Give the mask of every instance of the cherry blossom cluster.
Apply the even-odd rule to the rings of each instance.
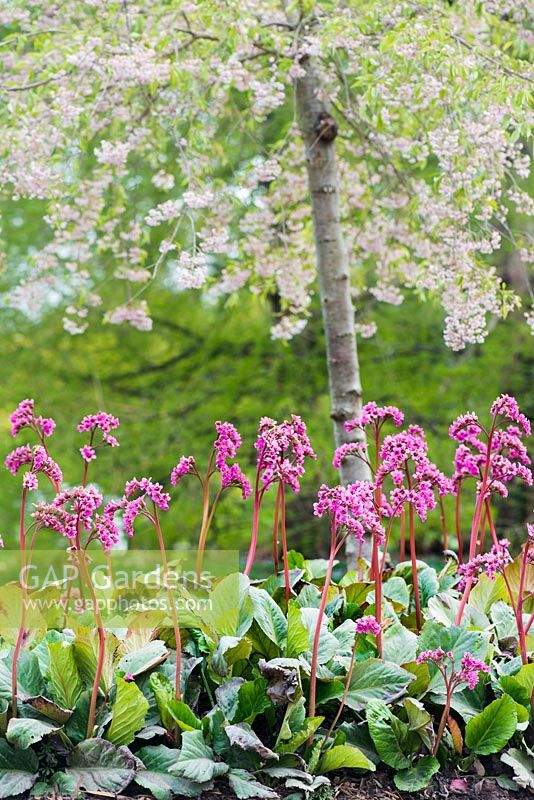
[[[532,78],[532,65],[521,56],[529,35],[527,17],[514,2],[454,3],[438,9],[432,0],[421,0],[415,20],[409,7],[391,0],[369,0],[363,12],[343,2],[328,15],[317,7],[312,21],[281,12],[271,3],[220,7],[217,19],[209,20],[198,3],[177,10],[164,3],[135,4],[122,16],[103,3],[68,0],[42,16],[38,4],[14,0],[0,14],[10,46],[1,55],[7,108],[1,127],[0,185],[6,197],[29,200],[28,212],[42,215],[43,229],[21,257],[17,244],[7,250],[13,276],[9,299],[13,307],[34,318],[50,305],[50,297],[69,297],[64,323],[68,333],[81,334],[104,299],[97,288],[104,269],[107,279],[130,283],[129,299],[103,311],[106,321],[148,331],[152,326],[149,305],[138,294],[154,280],[153,250],[181,284],[226,294],[248,286],[252,292],[273,291],[281,298],[281,311],[273,327],[273,337],[288,339],[306,326],[315,275],[302,144],[294,125],[272,142],[259,134],[274,109],[292,120],[297,87],[310,57],[317,62],[321,95],[332,99],[344,136],[338,137],[340,200],[350,261],[361,265],[354,275],[354,290],[383,302],[400,304],[406,291],[415,289],[439,296],[444,310],[446,343],[455,350],[485,338],[489,316],[503,316],[518,305],[518,297],[504,285],[490,258],[509,240],[515,242],[512,211],[534,213],[524,186],[530,163],[522,143],[533,123],[524,88]],[[235,119],[235,95],[247,123],[247,151],[258,142],[250,157],[226,162],[224,180],[212,145],[223,120]],[[516,251],[526,269],[534,261],[529,237]],[[176,226],[183,223],[193,233],[176,261],[171,253],[183,243]],[[377,326],[364,307],[357,329],[367,336]],[[147,181],[139,183],[139,162],[152,172]],[[221,269],[211,270],[211,257],[224,253]],[[196,98],[206,98],[200,110]]]
[[[292,415],[290,420],[279,423],[268,417],[263,417],[260,421],[255,447],[258,453],[257,466],[264,488],[267,489],[276,482],[280,482],[291,487],[297,494],[300,490],[299,479],[303,476],[305,459],[310,458],[315,459],[316,455],[311,445],[307,432],[306,425],[298,415]]]

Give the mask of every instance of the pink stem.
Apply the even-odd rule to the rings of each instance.
[[[281,517],[282,539],[283,560],[284,570],[285,589],[286,601],[286,606],[288,605],[291,594],[289,570],[287,542],[286,523],[286,511],[284,485],[283,482],[280,482],[281,492]]]
[[[338,722],[346,702],[346,700],[349,690],[354,667],[356,650],[359,637],[356,633],[349,668],[347,673],[344,692],[342,696],[338,710],[333,720],[331,725],[324,738],[321,745],[320,752],[321,753],[326,743],[332,734]]]
[[[521,657],[523,664],[528,664],[528,659],[526,641],[526,635],[527,631],[523,623],[523,599],[528,561],[529,546],[527,541],[522,553],[519,585],[517,606],[516,615]]]
[[[484,469],[479,493],[476,503],[473,518],[470,537],[469,558],[469,562],[473,559],[476,553],[477,545],[477,539],[487,492],[492,442],[495,429],[496,421],[494,417],[492,426],[489,434]],[[456,625],[460,625],[463,615],[471,590],[473,582],[472,577],[469,577],[466,583],[456,618]]]
[[[153,520],[157,533],[164,571],[164,581],[169,601],[176,643],[176,658],[175,681],[175,697],[177,700],[181,699],[181,635],[176,612],[176,608],[172,591],[168,581],[168,574],[169,570],[167,556],[165,548],[164,541],[156,505],[153,506],[154,514]]]
[[[258,538],[259,514],[262,496],[262,492],[259,487],[260,471],[260,466],[259,463],[256,474],[254,499],[253,522],[252,536],[245,568],[244,573],[245,575],[249,576],[254,563]]]
[[[401,526],[400,533],[400,541],[399,558],[400,562],[405,562],[405,542],[406,534],[405,513],[405,509],[403,508],[401,513],[400,522]]]
[[[13,654],[11,674],[12,692],[12,715],[15,719],[17,715],[18,683],[18,662],[25,635],[26,607],[26,580],[24,576],[21,586],[22,590],[22,598],[21,621]],[[27,489],[23,488],[21,501],[19,531],[19,543],[21,558],[21,564],[22,574],[25,575],[26,557],[25,509],[26,511]]]
[[[331,534],[331,544],[329,560],[322,593],[313,643],[310,679],[309,709],[308,714],[311,717],[315,716],[316,702],[316,679],[318,660],[318,653],[321,630],[321,626],[324,612],[326,605],[328,593],[330,587],[333,567],[336,550],[336,521],[335,514],[332,521]]]
[[[448,541],[448,533],[446,521],[446,517],[443,498],[440,494],[439,498],[440,516],[440,520],[442,529],[443,541],[443,547],[444,551],[448,550],[449,546]]]
[[[461,528],[461,499],[462,485],[459,481],[457,488],[455,508],[456,533],[457,537],[458,553],[458,563],[463,564],[463,546]]]
[[[277,574],[279,570],[279,517],[282,488],[283,484],[279,482],[275,506],[273,530],[273,566],[275,574]]]

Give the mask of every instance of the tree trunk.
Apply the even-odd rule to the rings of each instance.
[[[358,439],[358,432],[347,433],[343,423],[361,412],[361,388],[355,329],[355,318],[352,300],[348,257],[344,241],[339,210],[339,188],[335,147],[337,126],[320,96],[321,82],[312,58],[306,57],[300,62],[305,74],[297,80],[296,94],[300,128],[304,140],[314,235],[319,289],[326,343],[326,351],[331,402],[331,416],[333,420],[336,446]],[[368,468],[361,460],[351,457],[344,462],[341,469],[341,482],[345,484],[369,478]],[[351,567],[355,565],[356,543],[349,538],[346,553]]]

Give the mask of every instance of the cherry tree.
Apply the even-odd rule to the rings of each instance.
[[[43,218],[37,237],[14,246],[5,231],[7,304],[29,315],[40,315],[50,306],[65,303],[64,325],[69,334],[80,334],[97,318],[149,331],[151,292],[160,280],[177,289],[198,288],[209,298],[245,290],[277,298],[272,336],[283,340],[298,334],[306,326],[311,299],[318,286],[326,335],[332,413],[337,445],[353,440],[342,424],[361,408],[356,336],[371,336],[380,322],[377,302],[400,304],[407,290],[437,301],[444,310],[444,339],[453,350],[484,341],[489,319],[505,315],[527,299],[523,313],[534,330],[534,313],[527,297],[522,299],[504,283],[495,266],[502,248],[512,246],[526,275],[534,255],[527,221],[534,204],[528,193],[529,139],[533,116],[528,99],[534,78],[528,0],[303,0],[282,6],[269,0],[13,0],[0,9],[3,112],[1,120],[0,184],[5,208]],[[364,477],[359,459],[347,459],[342,471],[344,482]]]

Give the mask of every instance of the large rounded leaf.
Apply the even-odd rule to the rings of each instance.
[[[440,765],[438,760],[432,756],[425,756],[420,758],[416,765],[410,768],[401,770],[395,774],[394,779],[395,784],[399,790],[406,792],[414,792],[419,791],[427,786],[434,775],[439,771]]]
[[[142,728],[149,705],[148,701],[134,682],[126,681],[122,678],[118,678],[117,682],[115,699],[112,710],[112,720],[106,737],[116,745],[128,745],[135,739],[135,733]]]
[[[376,699],[388,702],[399,697],[406,691],[406,687],[415,679],[414,675],[393,663],[376,659],[369,659],[355,664],[355,665],[346,700],[346,705],[350,708],[357,711],[363,710],[371,700]]]
[[[145,747],[138,751],[136,755],[142,762],[145,768],[138,770],[134,781],[140,786],[149,790],[157,800],[171,800],[174,796],[185,797],[198,797],[202,791],[202,787],[198,784],[181,777],[169,774],[169,768],[176,764],[180,752],[175,748],[170,748],[163,745]]]
[[[337,769],[356,768],[375,771],[375,765],[357,748],[350,745],[339,745],[333,747],[324,754],[319,763],[317,771],[320,775]]]
[[[4,740],[0,738],[0,798],[10,798],[31,789],[38,777],[38,758],[32,750],[20,750],[12,747]]]
[[[38,719],[26,718],[12,718],[9,722],[6,735],[8,741],[21,749],[27,749],[33,744],[39,742],[45,737],[52,734],[57,733],[60,727],[50,722],[46,722]]]
[[[103,739],[95,738],[86,740],[78,745],[69,758],[66,773],[67,777],[73,779],[77,788],[88,791],[107,792],[117,793],[126,788],[135,776],[135,758],[126,747],[116,747],[111,743]]]
[[[515,731],[517,726],[517,716],[516,705],[513,699],[507,695],[503,695],[502,697],[494,701],[481,712],[469,721],[466,727],[465,744],[478,755],[488,755],[497,752],[503,748]]]

